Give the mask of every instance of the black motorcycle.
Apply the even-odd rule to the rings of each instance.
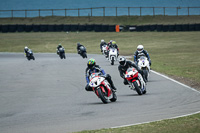
[[[65,49],[63,48],[59,48],[58,53],[58,54],[61,59],[65,58],[64,59],[66,58],[65,53]]]
[[[35,57],[33,56],[33,52],[29,49],[27,53],[26,54],[27,59],[30,61],[31,59],[35,60]]]
[[[84,46],[81,46],[79,49],[78,54],[80,54],[83,58],[87,58],[87,54],[86,49]]]

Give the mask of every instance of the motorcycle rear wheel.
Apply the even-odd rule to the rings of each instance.
[[[139,94],[137,95],[142,95],[143,94],[142,91],[141,87],[139,87],[137,82],[135,81],[134,80],[133,84],[137,93]]]

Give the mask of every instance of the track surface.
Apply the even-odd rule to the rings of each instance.
[[[95,58],[97,62],[105,71],[111,75],[114,83],[118,90],[117,92],[118,100],[113,103],[103,104],[93,92],[86,92],[84,88],[86,83],[85,78],[85,72],[86,64],[88,59],[83,59],[77,54],[67,54],[66,59],[62,60],[55,54],[35,54],[36,60],[27,61],[23,54],[17,53],[0,53],[0,127],[1,133],[62,133],[78,131],[113,127],[130,124],[152,121],[174,117],[196,112],[200,110],[200,92],[194,91],[154,73],[150,73],[150,78],[147,87],[147,94],[140,96],[123,84],[123,80],[120,78],[118,70],[118,62],[113,66],[101,55],[88,55],[88,58]]]

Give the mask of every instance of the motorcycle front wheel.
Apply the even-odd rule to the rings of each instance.
[[[135,81],[134,80],[133,84],[137,93],[139,94],[137,95],[142,95],[142,91],[141,87],[139,87],[137,82]]]
[[[107,93],[105,93],[100,89],[98,89],[99,98],[101,99],[103,103],[107,104],[108,102],[108,100]]]

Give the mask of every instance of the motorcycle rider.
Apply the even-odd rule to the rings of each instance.
[[[107,44],[102,38],[100,45],[101,53],[102,51],[102,46],[107,45]]]
[[[117,50],[117,55],[119,55],[119,49],[115,41],[112,41],[109,46],[109,50],[111,48],[116,48]]]
[[[27,54],[30,49],[26,46],[24,48],[24,53],[26,56],[27,58]]]
[[[137,65],[138,61],[138,59],[142,56],[146,56],[149,62],[149,63],[151,67],[151,60],[149,55],[147,51],[145,49],[144,51],[144,46],[142,45],[138,45],[137,48],[136,52],[134,54],[134,61]]]
[[[59,54],[59,49],[61,48],[65,48],[60,44],[58,44],[57,49],[57,54]]]
[[[96,63],[95,59],[92,58],[88,60],[86,71],[86,80],[87,84],[85,88],[86,91],[93,91],[91,87],[89,85],[90,79],[89,81],[89,76],[94,72],[100,72],[104,77],[105,75],[105,78],[109,83],[110,84],[112,89],[116,91],[116,89],[110,75],[105,73],[105,71],[98,65],[96,65]]]
[[[143,71],[134,63],[131,61],[127,61],[125,57],[120,57],[119,60],[119,64],[118,68],[120,75],[124,80],[124,84],[127,85],[128,83],[128,82],[124,76],[124,75],[126,72],[128,68],[132,67],[136,68],[137,71],[142,75],[143,75]]]
[[[77,45],[77,50],[78,54],[81,54],[80,48],[81,46],[85,47],[83,45],[78,42]]]

